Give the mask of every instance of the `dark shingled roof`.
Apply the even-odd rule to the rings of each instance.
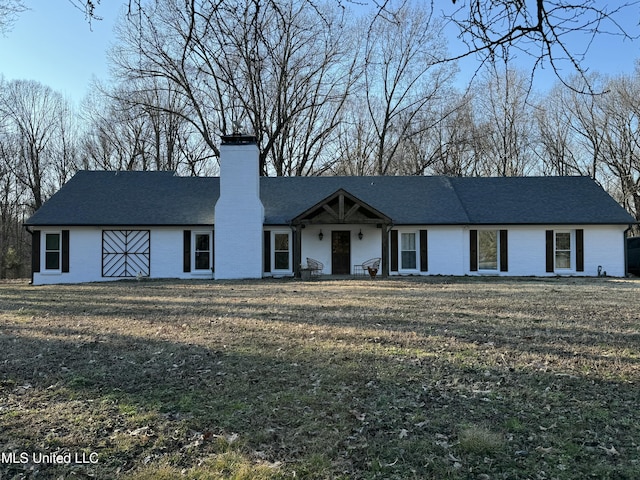
[[[25,224],[30,225],[102,225],[125,226],[168,225],[213,225],[213,211],[218,195],[218,179],[194,177],[179,177],[170,172],[126,172],[80,171],[43,205]]]
[[[452,180],[455,190],[469,217],[471,224],[586,224],[625,224],[636,223],[635,219],[607,193],[589,177],[562,177],[456,178]]]
[[[337,191],[342,189],[391,218],[395,225],[502,225],[535,224],[630,224],[636,221],[598,185],[588,177],[522,177],[488,178],[427,177],[414,176],[410,177],[275,177],[261,178],[261,196],[265,209],[265,225],[283,225]],[[25,222],[30,226],[117,226],[214,225],[214,205],[219,195],[219,177],[179,177],[170,172],[124,172],[80,171]]]

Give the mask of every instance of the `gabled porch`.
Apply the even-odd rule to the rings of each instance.
[[[307,258],[313,258],[325,264],[324,272],[333,275],[353,275],[358,273],[358,267],[367,260],[376,257],[381,258],[380,276],[389,276],[389,231],[393,224],[392,219],[343,189],[340,189],[297,216],[291,222],[294,233],[293,263],[295,276],[300,277],[301,265],[307,264]]]

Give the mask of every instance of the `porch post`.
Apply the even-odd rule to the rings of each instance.
[[[381,230],[382,242],[382,250],[381,254],[382,264],[382,268],[381,277],[385,278],[389,276],[389,236],[390,224],[383,224]]]

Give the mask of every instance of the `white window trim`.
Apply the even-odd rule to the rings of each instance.
[[[575,233],[575,229],[563,229],[561,230],[553,230],[553,253],[554,271],[562,273],[568,273],[575,272],[576,264],[576,254]],[[559,233],[568,233],[570,236],[570,248],[569,255],[570,267],[558,267],[556,263],[556,255],[557,251],[556,244],[556,235]]]
[[[41,231],[42,238],[41,243],[41,273],[44,274],[54,275],[58,275],[62,273],[62,231],[58,230],[54,231]],[[59,241],[58,257],[58,261],[59,269],[47,269],[46,260],[46,256],[47,251],[46,244],[46,236],[53,234],[58,235]]]
[[[292,265],[293,261],[292,256],[292,235],[290,230],[271,230],[271,252],[269,252],[270,257],[271,261],[271,273],[280,274],[290,274],[293,272]],[[288,235],[288,262],[289,268],[285,269],[276,269],[276,243],[275,238],[277,234]]]
[[[420,274],[420,234],[419,230],[407,229],[398,229],[398,274]],[[402,259],[402,234],[414,234],[415,250],[415,268],[403,268]]]
[[[191,255],[192,273],[196,275],[212,274],[213,250],[212,248],[213,244],[213,231],[200,230],[202,231],[192,231],[191,238]],[[208,268],[204,269],[198,269],[196,259],[196,235],[209,235],[209,263]]]

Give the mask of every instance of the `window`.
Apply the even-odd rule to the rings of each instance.
[[[416,274],[419,272],[428,272],[429,267],[428,262],[428,234],[427,230],[414,230],[412,231],[407,228],[404,232],[402,230],[392,229],[389,236],[390,257],[388,266],[390,272],[399,272],[405,274]]]
[[[45,233],[45,270],[60,270],[61,259],[61,239],[60,233]]]
[[[498,235],[497,231],[491,230],[480,230],[478,233],[478,266],[480,270],[498,270]]]
[[[195,254],[195,270],[211,270],[211,235],[208,233],[196,233],[194,239],[195,246],[194,250]]]
[[[416,233],[401,233],[401,269],[406,270],[416,269],[416,260],[417,256],[416,249]]]
[[[571,232],[555,232],[555,267],[558,269],[571,269]]]
[[[290,265],[289,261],[290,257],[289,246],[289,233],[274,233],[274,270],[290,270]]]
[[[581,272],[585,272],[585,229],[563,230],[546,230],[545,235],[546,239],[545,243],[546,257],[546,272],[551,273],[557,270],[561,273]]]
[[[182,256],[183,272],[187,273],[192,272],[201,275],[211,275],[214,270],[215,264],[215,246],[214,231],[198,231],[184,230],[182,233]]]
[[[508,230],[504,229],[498,230],[481,230],[471,229],[469,232],[469,244],[470,248],[469,257],[470,263],[469,270],[472,272],[498,272],[508,272]]]

